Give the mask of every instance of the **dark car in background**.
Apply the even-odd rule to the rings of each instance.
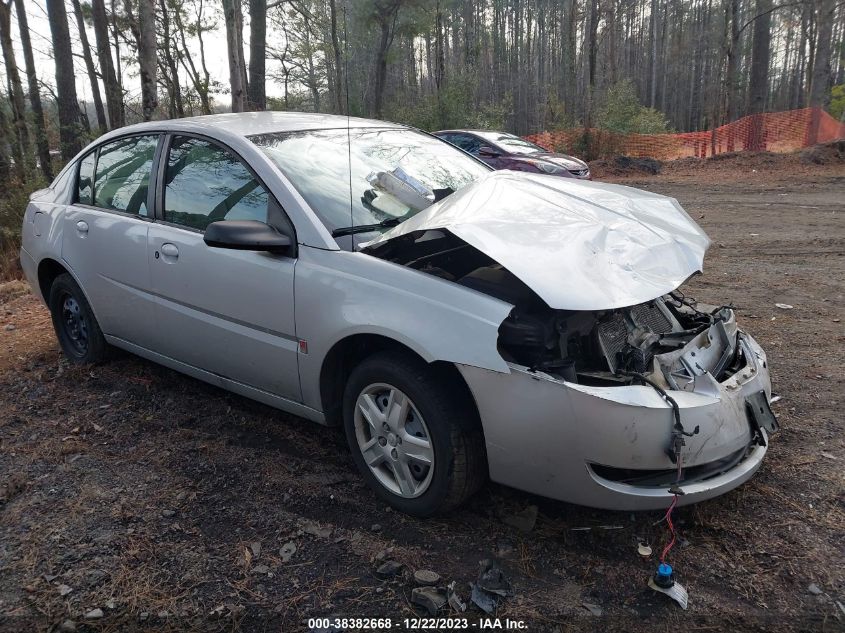
[[[495,169],[506,169],[539,173],[582,179],[592,179],[589,167],[586,162],[569,155],[549,151],[516,135],[500,132],[481,130],[443,130],[432,133],[471,154]]]

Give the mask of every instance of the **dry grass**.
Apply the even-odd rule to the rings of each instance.
[[[9,237],[4,239],[0,233],[0,282],[4,282],[12,280],[18,280],[22,278],[22,271],[20,266],[19,253],[20,246],[17,239]]]

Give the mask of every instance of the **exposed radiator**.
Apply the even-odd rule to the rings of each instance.
[[[637,325],[647,328],[655,333],[662,334],[673,330],[673,324],[669,319],[659,308],[654,301],[638,305],[630,309],[631,314],[634,321]]]
[[[653,355],[652,351],[639,349],[628,344],[628,328],[624,316],[620,313],[616,313],[599,324],[597,328],[599,344],[612,372],[616,372],[620,365],[618,355],[622,351],[628,360],[629,369],[642,373],[647,372],[651,366]],[[632,307],[628,311],[633,321],[639,326],[657,334],[663,334],[673,329],[673,324],[654,302],[650,302]]]

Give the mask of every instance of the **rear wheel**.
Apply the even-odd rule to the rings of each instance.
[[[344,426],[354,461],[369,484],[380,497],[399,510],[417,516],[427,516],[446,511],[462,503],[480,488],[486,478],[486,466],[481,429],[471,404],[463,393],[449,386],[443,378],[422,361],[401,353],[387,352],[369,357],[353,370],[347,383],[344,396]]]
[[[54,328],[62,350],[71,362],[82,364],[96,363],[106,358],[108,346],[91,309],[81,289],[69,274],[63,273],[56,277],[50,288],[48,303]]]

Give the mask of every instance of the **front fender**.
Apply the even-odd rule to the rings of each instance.
[[[304,404],[322,410],[319,381],[323,360],[336,343],[354,334],[374,334],[393,339],[413,350],[427,362],[446,361],[506,373],[510,370],[497,351],[498,328],[512,308],[510,304],[436,277],[364,254],[339,250],[333,251],[302,247],[296,269],[295,293],[297,338],[307,342],[308,353],[299,355],[299,368]]]

